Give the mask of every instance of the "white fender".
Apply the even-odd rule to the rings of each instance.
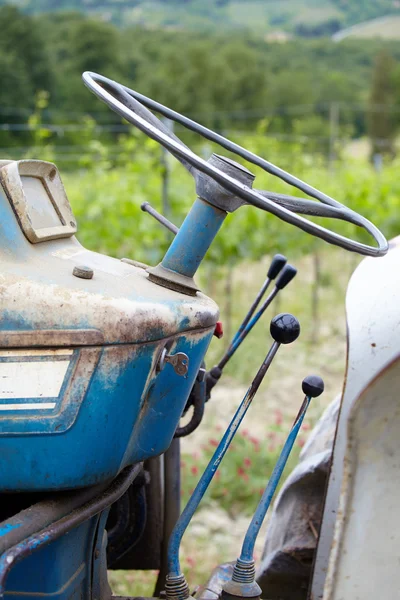
[[[400,444],[395,444],[395,426],[391,431],[386,448],[383,438],[387,433],[382,427],[385,418],[396,419],[400,440],[400,419],[396,411],[400,404],[400,363],[397,359],[400,352],[400,237],[392,241],[389,253],[381,259],[367,258],[357,268],[350,281],[346,299],[348,338],[347,366],[334,449],[333,458],[311,588],[311,600],[348,600],[395,597],[383,594],[383,581],[391,573],[389,587],[395,596],[400,587],[389,557],[397,552],[399,544],[386,536],[387,528],[382,528],[382,516],[394,525],[398,511],[397,501],[400,497],[400,471],[397,472],[397,479],[389,485],[389,480],[393,475],[394,464],[400,465]],[[374,461],[366,460],[369,434],[374,445]],[[383,548],[388,559],[388,571],[384,569]],[[381,503],[386,492],[395,496],[388,497],[386,506]],[[388,454],[393,451],[395,455],[388,462]],[[382,476],[382,484],[378,486],[379,472]],[[367,538],[355,533],[368,532]],[[379,555],[382,563],[374,564]],[[373,594],[371,584],[378,586]],[[358,586],[365,580],[363,591]],[[397,555],[397,569],[400,563]],[[375,400],[378,404],[372,409]],[[365,571],[369,562],[369,570]]]

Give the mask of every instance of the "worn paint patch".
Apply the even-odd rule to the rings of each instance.
[[[1,537],[8,534],[11,531],[17,529],[21,526],[21,523],[16,523],[12,524],[10,523],[6,523],[6,524],[0,527],[0,537]]]

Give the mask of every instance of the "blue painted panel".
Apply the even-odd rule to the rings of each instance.
[[[44,547],[22,561],[11,570],[7,580],[5,598],[20,598],[24,600],[36,600],[39,594],[43,599],[50,598],[54,600],[79,600],[91,598],[91,581],[93,546],[99,517],[95,516],[59,539]]]
[[[8,434],[6,425],[0,421],[0,453],[2,457],[0,491],[53,490],[83,487],[114,478],[123,467],[164,452],[168,448],[197,373],[213,334],[212,328],[207,330],[178,337],[171,351],[184,351],[189,357],[189,370],[187,378],[177,375],[169,363],[161,373],[154,373],[154,359],[164,346],[164,342],[139,345],[128,345],[104,347],[97,367],[79,409],[76,419],[70,429],[61,433],[54,428],[52,434]],[[26,413],[26,424],[34,417]]]

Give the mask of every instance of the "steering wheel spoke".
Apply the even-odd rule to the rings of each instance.
[[[364,217],[327,195],[273,164],[201,125],[149,98],[116,82],[95,73],[85,72],[83,78],[85,85],[114,111],[164,147],[180,161],[196,180],[196,184],[207,176],[228,192],[224,206],[219,206],[222,210],[231,211],[246,203],[257,207],[268,212],[314,236],[322,239],[332,244],[363,255],[382,256],[388,252],[388,242],[379,229]],[[214,155],[209,161],[205,161],[194,153],[175,136],[150,110],[153,110],[197,133],[273,175],[318,201],[257,190],[220,169]],[[333,218],[346,221],[364,229],[373,237],[378,246],[371,246],[341,235],[306,219],[302,215]],[[211,195],[206,200],[213,204]]]

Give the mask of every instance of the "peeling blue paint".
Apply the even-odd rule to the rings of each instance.
[[[6,524],[0,527],[0,537],[1,537],[7,534],[11,531],[17,529],[21,526],[21,523],[6,523]]]

